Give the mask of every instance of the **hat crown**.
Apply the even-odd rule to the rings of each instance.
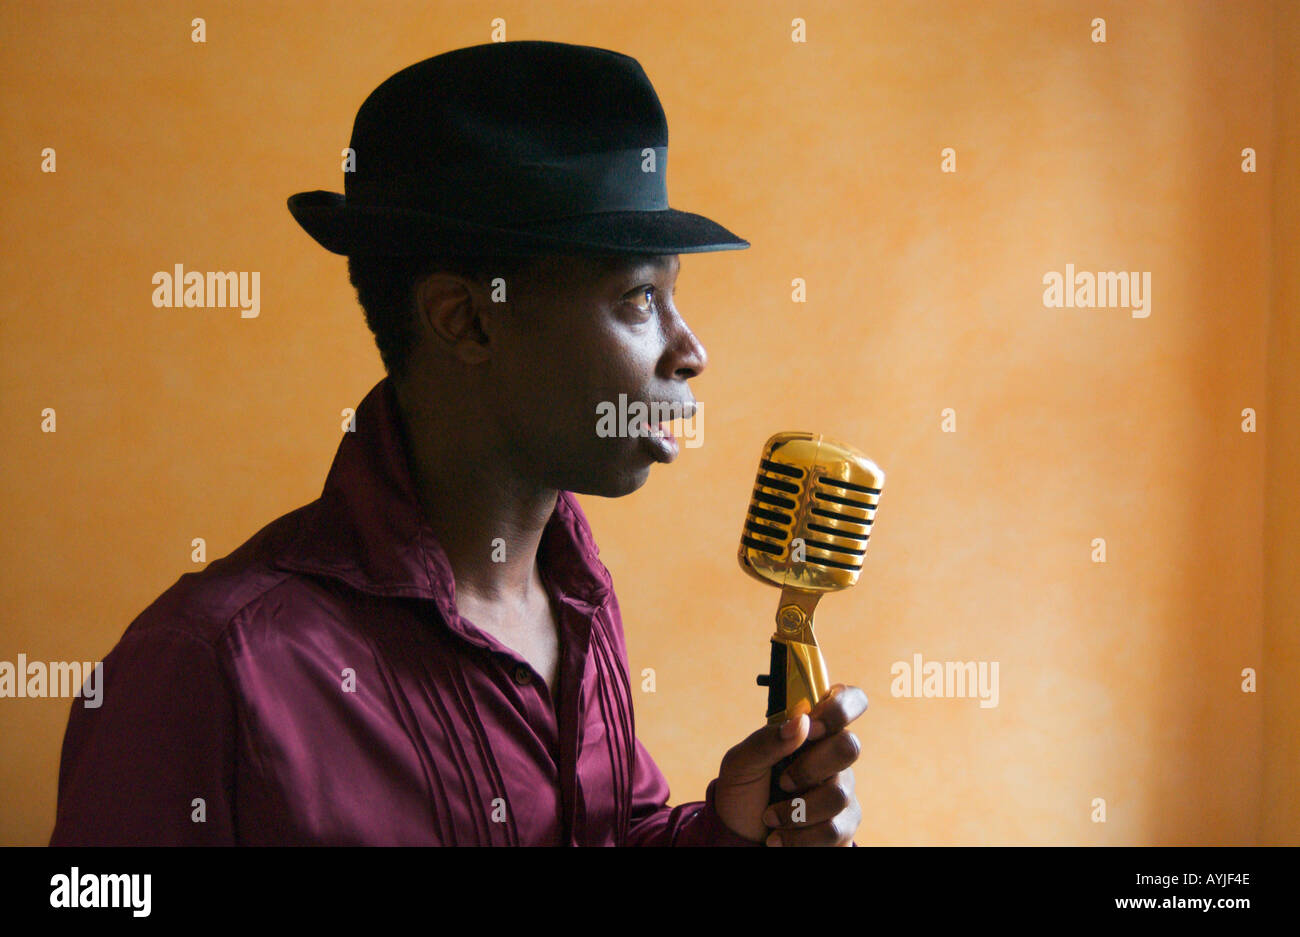
[[[356,154],[356,169],[345,181],[429,174],[448,167],[485,164],[503,168],[549,158],[649,147],[667,147],[667,123],[661,104],[645,72],[634,58],[609,50],[557,42],[527,40],[485,44],[454,50],[409,66],[383,82],[364,100],[354,123],[351,144]]]
[[[575,252],[656,254],[742,249],[750,244],[709,218],[671,208],[666,192],[668,124],[656,92],[640,64],[632,57],[607,49],[540,40],[481,44],[440,54],[394,73],[366,97],[354,121],[343,195],[319,190],[296,193],[287,202],[293,217],[321,244],[335,253],[393,256],[495,252],[504,253]]]

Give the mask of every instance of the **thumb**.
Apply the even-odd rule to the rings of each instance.
[[[729,750],[724,756],[720,767],[718,781],[723,784],[740,784],[768,778],[772,768],[783,758],[796,750],[806,740],[811,728],[810,717],[805,713],[800,713],[796,718],[788,720],[784,723],[766,726],[756,731]]]

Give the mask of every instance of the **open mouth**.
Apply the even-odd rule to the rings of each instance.
[[[654,425],[644,422],[639,426],[637,434],[643,439],[652,456],[658,461],[666,463],[673,461],[679,453],[679,445],[673,430],[673,426],[678,420],[670,420]]]
[[[643,422],[638,425],[636,435],[645,435],[672,440],[681,438],[684,431],[684,419],[680,417],[675,417],[653,425]]]

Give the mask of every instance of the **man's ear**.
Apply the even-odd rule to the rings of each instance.
[[[483,364],[490,356],[489,338],[481,318],[483,306],[479,288],[466,278],[450,273],[436,272],[420,280],[415,287],[415,311],[422,321],[422,330],[427,329],[432,332],[432,337],[454,355],[467,364]]]

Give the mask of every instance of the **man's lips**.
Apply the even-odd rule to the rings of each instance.
[[[647,428],[648,433],[671,440],[676,439],[671,429],[672,424],[680,420],[685,421],[691,419],[697,411],[697,403],[693,401],[685,403],[662,402],[648,406],[651,412],[666,412],[673,415],[655,425],[650,425],[648,420],[639,423]]]
[[[647,405],[651,413],[666,413],[670,415],[658,425],[662,425],[678,420],[689,420],[697,413],[697,405],[695,401],[682,403],[664,402]]]
[[[634,425],[634,434],[643,438],[657,461],[668,463],[674,461],[681,450],[670,425],[678,420],[687,420],[694,416],[697,411],[697,403],[692,402],[662,402],[646,405],[650,413],[670,413],[671,417],[656,424],[650,424],[649,418],[637,421]]]
[[[650,430],[644,438],[646,446],[650,449],[656,461],[667,463],[674,461],[679,453],[680,449],[675,437],[662,424],[658,427]]]

